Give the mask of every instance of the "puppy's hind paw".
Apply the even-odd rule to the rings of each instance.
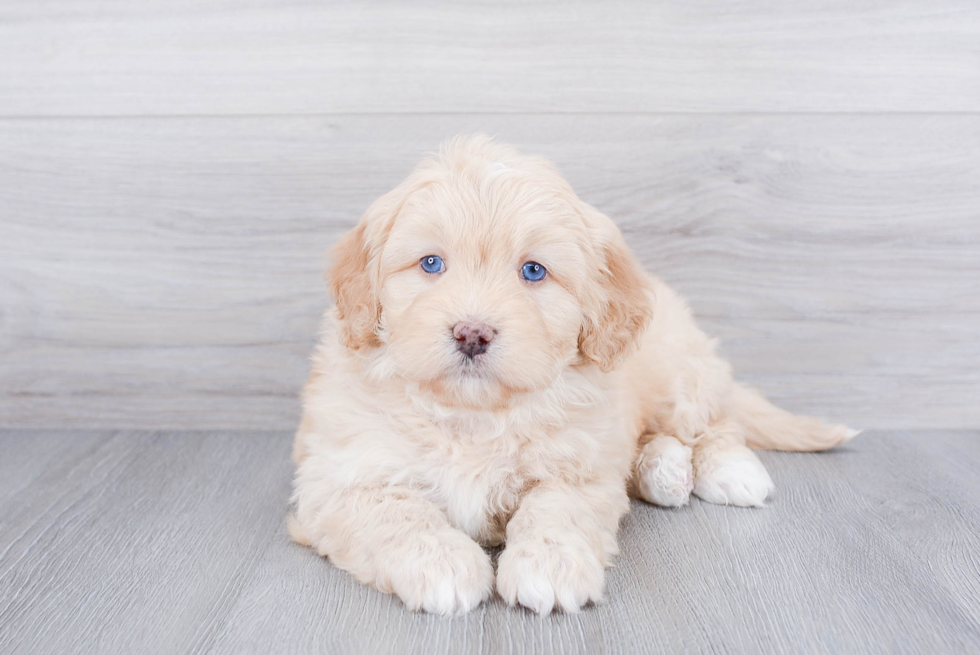
[[[647,443],[638,456],[634,469],[634,483],[637,491],[644,500],[653,504],[665,507],[679,507],[687,504],[694,485],[694,479],[691,449],[672,436],[659,436]]]
[[[764,507],[766,501],[776,489],[764,466],[752,451],[743,445],[719,450],[708,450],[702,453],[696,453],[694,459],[695,476],[693,493],[707,502],[745,507]]]

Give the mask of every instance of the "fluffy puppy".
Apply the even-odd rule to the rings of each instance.
[[[495,573],[483,546],[506,545],[498,560],[495,587],[504,600],[544,614],[556,609],[575,611],[603,595],[604,571],[618,552],[617,531],[631,494],[662,506],[684,506],[692,493],[709,502],[761,507],[774,488],[770,477],[750,448],[821,451],[847,440],[851,431],[778,410],[757,393],[733,382],[728,365],[715,354],[715,343],[698,329],[686,304],[666,284],[642,272],[613,221],[582,201],[547,161],[523,155],[485,136],[454,138],[436,157],[423,161],[402,184],[376,201],[337,246],[328,280],[336,305],[327,313],[304,395],[304,415],[295,439],[295,511],[289,522],[291,536],[380,591],[397,594],[409,608],[445,614],[472,609],[492,593]]]

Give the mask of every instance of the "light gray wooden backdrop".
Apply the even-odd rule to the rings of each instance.
[[[459,131],[485,131],[555,160],[584,197],[618,221],[646,265],[683,291],[742,376],[787,407],[869,427],[977,428],[980,420],[980,4],[975,1],[822,0],[786,3],[757,0],[441,3],[322,3],[273,0],[5,0],[0,7],[0,425],[40,427],[292,428],[298,416],[297,396],[325,297],[321,275],[326,250],[374,198],[396,184],[424,153]]]

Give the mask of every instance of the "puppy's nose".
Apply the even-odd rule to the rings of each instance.
[[[460,321],[453,328],[453,334],[457,343],[457,349],[470,358],[486,352],[490,343],[496,334],[496,329],[482,323]]]

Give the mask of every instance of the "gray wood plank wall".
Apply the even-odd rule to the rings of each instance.
[[[687,294],[706,329],[720,337],[739,374],[785,406],[870,428],[963,428],[980,426],[980,7],[976,2],[828,1],[783,4],[752,1],[572,3],[335,3],[194,1],[7,0],[0,10],[0,426],[290,429],[299,415],[297,398],[325,296],[321,275],[326,250],[375,198],[399,181],[423,154],[456,132],[485,131],[555,160],[583,196],[619,222],[645,264]]]

